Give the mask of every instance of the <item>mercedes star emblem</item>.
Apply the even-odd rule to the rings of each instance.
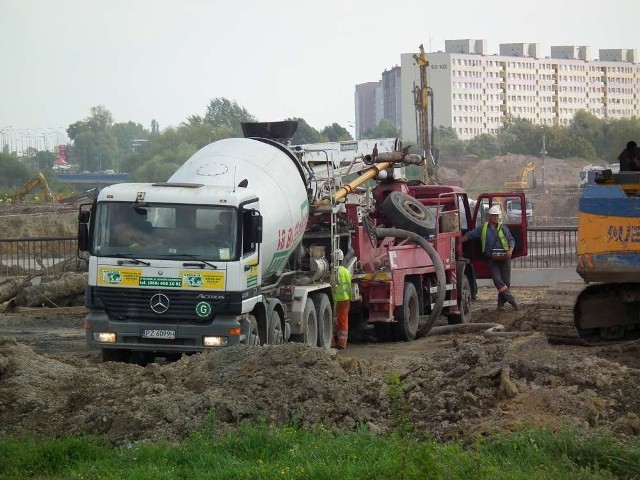
[[[150,302],[150,306],[153,312],[160,314],[164,313],[168,310],[169,306],[169,299],[166,295],[162,294],[156,294],[151,297]]]

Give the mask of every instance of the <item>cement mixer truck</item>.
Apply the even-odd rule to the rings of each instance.
[[[348,267],[354,272],[350,329],[371,326],[381,340],[410,341],[426,332],[442,314],[453,324],[470,321],[470,302],[475,293],[474,251],[464,251],[460,236],[474,221],[466,194],[458,187],[415,185],[402,178],[403,165],[422,161],[394,141],[369,142],[364,146],[354,141],[346,148],[336,145],[289,147],[288,143],[297,125],[293,122],[244,124],[245,137],[220,140],[199,150],[165,182],[117,184],[103,189],[93,203],[80,206],[78,243],[81,254],[89,257],[89,272],[85,303],[89,310],[85,324],[87,343],[101,350],[102,360],[145,364],[157,357],[175,358],[179,355],[239,344],[257,345],[299,341],[312,346],[329,347],[333,336],[333,306],[331,291],[338,249],[343,250]]]

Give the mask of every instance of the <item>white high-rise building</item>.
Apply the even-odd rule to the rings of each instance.
[[[621,49],[599,50],[599,60],[591,60],[589,46],[552,46],[550,57],[541,58],[539,45],[530,43],[500,44],[500,55],[487,55],[485,40],[446,40],[446,52],[428,52],[428,81],[434,95],[433,125],[453,128],[461,139],[469,139],[482,133],[496,134],[508,117],[525,118],[539,125],[568,125],[578,111],[585,110],[600,118],[619,118],[640,117],[640,67],[635,49]],[[419,70],[412,54],[402,54],[400,68],[400,121],[393,122],[401,127],[404,140],[416,141],[416,120],[413,90],[419,83]]]

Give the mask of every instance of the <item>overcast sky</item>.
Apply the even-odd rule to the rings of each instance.
[[[219,96],[234,100],[263,122],[300,116],[318,130],[336,121],[347,128],[354,120],[354,85],[379,79],[383,70],[400,63],[400,53],[414,52],[422,42],[427,51],[444,50],[444,39],[487,39],[489,52],[497,54],[500,43],[527,42],[540,44],[543,55],[549,55],[551,45],[589,45],[595,59],[600,48],[640,48],[640,2],[636,0],[533,0],[526,2],[511,0],[451,0],[445,1],[375,0],[0,0],[0,132],[8,127],[66,129],[69,124],[87,117],[92,106],[103,105],[112,112],[116,122],[135,121],[149,129],[152,118],[158,121],[161,129],[179,124],[192,114],[203,115],[210,100]]]

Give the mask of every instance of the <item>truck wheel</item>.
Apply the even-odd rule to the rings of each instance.
[[[466,275],[463,275],[460,284],[460,289],[458,292],[458,308],[461,312],[447,316],[450,325],[458,325],[462,323],[471,323],[471,285],[469,285],[469,280]]]
[[[130,356],[130,351],[122,349],[118,349],[102,348],[100,352],[102,362],[121,362],[128,363]]]
[[[291,335],[293,341],[303,343],[310,346],[316,346],[318,341],[318,328],[316,310],[313,302],[309,297],[306,302],[302,317],[303,334]]]
[[[394,315],[396,322],[391,327],[393,336],[395,340],[404,341],[410,341],[414,339],[418,330],[419,316],[419,298],[414,284],[410,282],[405,282],[404,286],[403,305],[399,306],[395,308]]]
[[[463,274],[460,284],[460,288],[458,292],[459,300],[459,306],[460,313],[448,315],[448,322],[450,325],[457,324],[465,324],[471,322],[471,309],[472,297],[471,288],[467,276]]]
[[[395,227],[411,231],[427,238],[435,233],[435,218],[432,212],[418,200],[411,196],[402,192],[394,191],[389,194],[382,204],[382,211]]]
[[[330,300],[327,294],[321,293],[312,295],[312,298],[316,311],[318,338],[317,346],[328,348],[331,346],[333,335],[333,313]]]
[[[258,324],[256,318],[252,315],[248,315],[247,319],[248,321],[248,332],[243,332],[246,336],[243,342],[245,345],[256,346],[261,344]]]
[[[282,325],[281,318],[279,314],[276,310],[273,310],[270,315],[268,327],[268,344],[273,345],[279,345],[284,343],[284,335]]]

